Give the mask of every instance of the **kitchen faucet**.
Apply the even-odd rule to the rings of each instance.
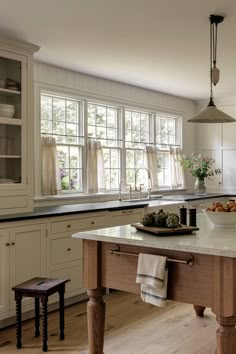
[[[148,185],[149,187],[147,188],[148,192],[148,198],[150,198],[151,182],[151,176],[150,172],[147,168],[143,167],[142,168],[138,168],[135,172],[135,173],[134,190],[140,192],[140,200],[141,198],[141,193],[143,184],[141,184],[140,183],[139,188],[138,190],[137,183],[137,177],[138,173],[140,170],[144,170],[147,171],[148,177]]]

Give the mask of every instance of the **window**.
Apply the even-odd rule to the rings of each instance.
[[[100,141],[102,146],[104,159],[105,176],[106,186],[107,189],[110,190],[118,189],[119,185],[121,168],[121,150],[120,127],[119,112],[118,108],[103,105],[99,105],[94,103],[88,103],[87,109],[88,121],[88,137],[93,138]]]
[[[144,152],[145,144],[150,144],[150,114],[144,112],[125,110],[125,150],[126,172],[126,182],[134,187],[135,173],[136,170],[145,166],[145,159]],[[146,175],[144,171],[140,171],[137,176],[137,184],[141,184],[146,183]]]
[[[144,111],[109,105],[101,102],[95,102],[66,97],[46,92],[41,92],[41,134],[55,137],[59,161],[60,174],[62,191],[67,192],[85,192],[88,178],[87,173],[87,145],[88,139],[94,139],[101,142],[103,155],[106,190],[111,191],[118,190],[121,179],[125,179],[127,184],[134,186],[135,176],[137,187],[141,184],[148,185],[148,176],[145,170],[146,162],[145,146],[150,145],[157,149],[158,172],[156,180],[159,188],[171,188],[171,160],[170,148],[180,146],[180,136],[181,120],[179,116],[168,114]]]
[[[158,179],[159,187],[170,187],[171,183],[170,168],[170,147],[180,147],[179,136],[178,131],[180,118],[176,116],[173,116],[161,114],[155,114],[155,144],[157,148],[158,164],[158,168],[160,172],[158,174]]]
[[[61,184],[62,190],[82,191],[82,152],[83,146],[82,131],[82,127],[80,115],[80,102],[76,100],[42,93],[41,96],[41,131],[42,135],[48,135],[53,136],[56,140],[59,163]]]

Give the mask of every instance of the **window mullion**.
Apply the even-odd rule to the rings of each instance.
[[[88,133],[88,104],[87,100],[84,100],[83,105],[81,108],[83,114],[81,114],[81,120],[83,121],[84,137],[84,148],[82,152],[82,170],[83,184],[82,189],[83,187],[83,192],[87,191],[87,178],[88,180],[87,171],[87,151]]]

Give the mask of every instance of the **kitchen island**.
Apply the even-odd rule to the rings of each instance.
[[[236,232],[235,228],[214,229],[207,220],[205,215],[199,215],[198,222],[200,229],[196,234],[181,236],[158,237],[135,229],[129,225],[90,231],[74,234],[74,238],[83,239],[84,263],[84,285],[88,290],[88,325],[90,354],[103,354],[105,314],[105,305],[103,298],[106,288],[112,288],[134,293],[140,293],[140,285],[135,283],[138,258],[138,253],[145,253],[163,255],[174,261],[169,263],[168,299],[187,303],[194,304],[197,314],[202,314],[205,307],[210,307],[215,314],[219,327],[216,334],[217,354],[236,354],[236,348]]]

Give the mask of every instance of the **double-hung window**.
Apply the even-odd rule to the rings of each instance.
[[[87,126],[87,134],[88,138],[92,138],[100,141],[102,147],[104,160],[105,180],[107,190],[117,190],[119,186],[120,177],[121,173],[121,129],[120,110],[116,107],[104,105],[88,102],[87,107],[87,115],[88,119]]]
[[[75,191],[80,192],[83,190],[82,169],[83,141],[83,126],[81,118],[81,102],[77,100],[45,93],[41,93],[41,132],[42,136],[51,136],[55,138],[57,150],[60,173],[61,187],[63,191]]]
[[[158,166],[159,173],[158,174],[158,181],[159,187],[163,188],[167,188],[171,187],[171,180],[170,157],[170,151],[171,147],[176,148],[180,147],[180,117],[172,115],[164,114],[155,114],[155,134],[154,138],[155,140],[155,144],[157,148]]]
[[[135,173],[138,168],[143,168],[145,165],[145,145],[151,143],[151,136],[150,132],[151,120],[151,114],[146,112],[131,110],[126,109],[125,112],[125,156],[126,182],[134,187]],[[137,184],[142,184],[147,181],[147,175],[142,169],[137,175]]]

